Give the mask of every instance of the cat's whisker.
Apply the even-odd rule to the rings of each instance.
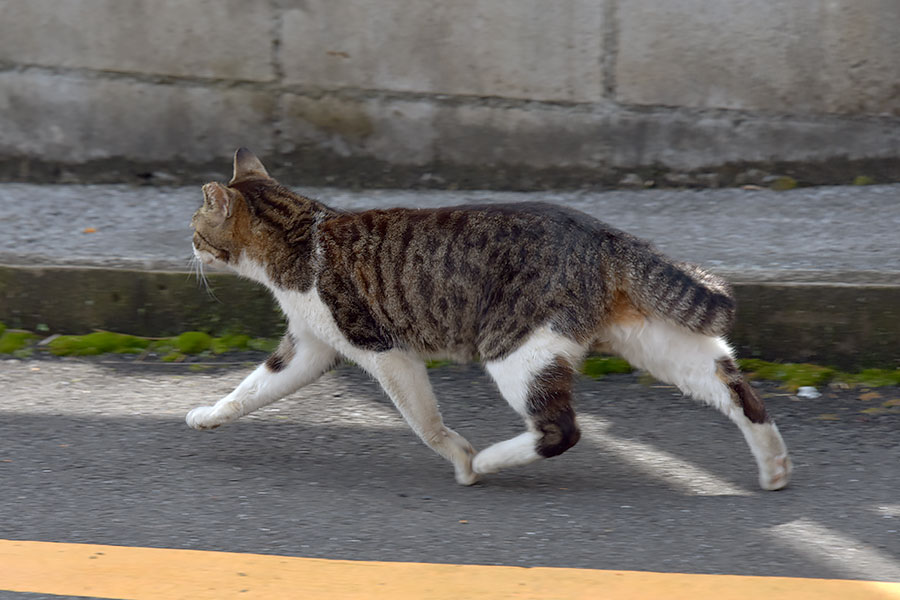
[[[195,256],[192,256],[189,260],[191,270],[188,276],[192,275],[196,277],[198,282],[198,287],[202,287],[210,298],[221,303],[212,290],[207,277],[203,269],[204,263]]]
[[[189,279],[192,277],[197,277],[196,257],[192,255],[192,256],[186,259],[186,264],[189,270],[186,274],[186,278]]]
[[[203,285],[209,297],[217,302],[221,303],[221,300],[218,299],[214,293],[210,285],[207,277],[204,271],[202,261],[197,260],[196,263],[198,266],[198,270],[199,278]]]
[[[202,286],[201,285],[200,260],[197,257],[192,255],[189,261],[190,268],[190,272],[187,276],[196,278],[198,287]]]

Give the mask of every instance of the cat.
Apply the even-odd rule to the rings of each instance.
[[[734,319],[735,303],[728,283],[698,266],[671,261],[645,241],[611,227],[579,211],[541,203],[475,205],[430,209],[393,208],[353,212],[338,211],[289,190],[270,177],[260,160],[243,147],[235,152],[233,177],[228,185],[212,182],[203,186],[204,204],[192,217],[194,255],[204,264],[226,266],[271,290],[288,319],[288,329],[277,349],[232,392],[213,405],[194,408],[185,418],[194,429],[213,429],[278,400],[319,378],[343,355],[374,376],[421,441],[453,464],[458,483],[471,486],[483,475],[561,454],[578,442],[580,434],[572,403],[573,378],[581,361],[590,350],[610,353],[720,410],[738,426],[757,461],[759,486],[769,491],[786,487],[793,469],[785,443],[762,402],[743,378],[724,336]],[[444,424],[428,379],[424,359],[441,357],[462,361],[479,358],[509,404],[525,420],[526,432],[476,452],[467,440]]]

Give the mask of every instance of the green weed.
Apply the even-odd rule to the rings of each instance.
[[[6,330],[4,327],[0,336],[0,354],[15,354],[23,351],[30,344],[37,339],[37,336],[30,332],[18,330]]]
[[[150,346],[151,341],[145,338],[109,332],[96,332],[90,334],[79,336],[66,335],[57,337],[49,342],[48,347],[51,353],[58,356],[85,356],[109,353],[141,353]]]
[[[739,359],[738,362],[742,370],[746,372],[751,379],[759,379],[783,382],[785,388],[791,391],[795,391],[801,386],[819,386],[824,385],[833,380],[838,372],[832,368],[806,363],[775,363],[754,359]]]
[[[594,379],[600,379],[609,374],[624,373],[630,373],[634,370],[629,363],[621,358],[615,357],[589,356],[583,363],[581,370],[583,374]]]
[[[181,354],[198,354],[210,349],[213,344],[213,338],[207,333],[195,331],[191,331],[180,334],[172,340],[174,346]]]
[[[249,335],[226,335],[212,340],[211,349],[214,354],[222,354],[231,351],[247,350],[251,339]]]

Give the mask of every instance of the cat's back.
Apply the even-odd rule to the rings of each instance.
[[[637,249],[649,245],[580,211],[540,202],[458,206],[426,209],[401,208],[341,214],[322,225],[320,239],[327,263],[332,267],[352,270],[359,283],[370,289],[374,286],[385,292],[413,287],[423,294],[444,290],[455,292],[454,286],[473,285],[497,293],[499,287],[528,282],[563,285],[595,274],[625,249]]]
[[[504,249],[528,246],[531,251],[554,252],[564,245],[570,250],[576,247],[596,247],[606,241],[621,241],[628,244],[643,242],[580,211],[543,202],[523,202],[456,206],[427,209],[401,208],[379,209],[353,213],[342,213],[330,219],[320,227],[322,241],[329,252],[342,258],[347,251],[357,259],[371,258],[372,252],[382,257],[386,251],[392,259],[400,255],[416,256],[423,252],[433,255],[436,251],[447,262],[464,262],[479,255],[492,255]],[[534,244],[547,244],[545,249]]]
[[[634,239],[579,211],[542,203],[465,205],[422,210],[402,208],[338,214],[319,225],[321,261],[317,288],[351,342],[379,351],[400,343],[424,352],[490,355],[501,355],[540,324],[565,319],[585,324],[593,320],[588,314],[606,294],[614,272],[610,264],[617,244],[630,243]]]

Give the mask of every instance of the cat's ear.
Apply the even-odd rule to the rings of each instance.
[[[233,177],[230,183],[248,179],[261,178],[269,179],[270,176],[261,162],[249,149],[241,147],[237,150],[234,156],[234,168]]]
[[[221,224],[232,214],[236,195],[234,191],[214,181],[203,186],[203,190],[204,196],[209,207],[208,213],[217,224]]]

